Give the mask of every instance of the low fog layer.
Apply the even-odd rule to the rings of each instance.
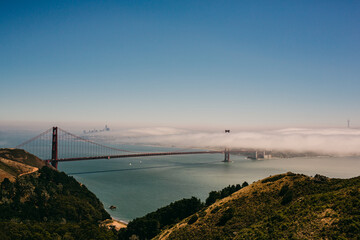
[[[96,140],[120,144],[145,144],[150,145],[173,146],[183,148],[206,148],[210,149],[219,148],[246,148],[285,151],[306,152],[310,151],[325,154],[334,154],[341,155],[360,154],[360,130],[347,128],[317,129],[292,128],[284,129],[261,131],[242,131],[226,133],[222,132],[202,132],[171,128],[140,128],[138,129],[132,129],[117,131],[104,132],[91,136]]]

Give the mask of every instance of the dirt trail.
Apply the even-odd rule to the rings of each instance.
[[[38,168],[34,167],[32,170],[32,171],[20,174],[17,176],[19,177],[24,175],[33,173],[39,170]]]

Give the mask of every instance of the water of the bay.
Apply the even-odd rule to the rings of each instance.
[[[222,163],[224,156],[220,154],[206,154],[204,155],[186,155],[120,159],[100,160],[60,163],[59,170],[73,176],[97,195],[111,215],[116,218],[127,221],[139,217],[177,200],[194,196],[205,200],[209,192],[213,190],[219,190],[228,185],[246,182],[250,183],[271,175],[292,171],[296,173],[301,173],[312,176],[319,174],[339,178],[348,178],[360,175],[360,157],[324,157],[253,160],[247,159],[243,156],[231,156],[232,163]],[[107,208],[112,204],[118,208],[114,212]]]

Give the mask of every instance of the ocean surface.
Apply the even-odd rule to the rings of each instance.
[[[221,154],[206,154],[200,155],[155,156],[153,157],[110,159],[59,163],[59,170],[69,174],[88,187],[103,203],[106,210],[115,218],[126,221],[142,216],[174,201],[193,196],[205,200],[211,190],[219,190],[229,185],[236,184],[241,184],[245,181],[250,183],[269,176],[290,171],[313,176],[317,174],[339,178],[348,178],[360,175],[360,157],[326,157],[292,158],[261,160],[251,160],[241,156],[230,155],[232,162],[228,163],[222,162],[225,157]],[[0,136],[0,147],[14,146],[29,138],[23,134],[7,134],[3,132]],[[173,149],[139,146],[127,146],[134,151],[167,151]],[[113,205],[118,208],[113,211],[108,208]]]

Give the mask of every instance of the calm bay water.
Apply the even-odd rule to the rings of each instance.
[[[271,175],[290,171],[309,175],[322,174],[330,177],[345,178],[354,177],[360,175],[360,157],[332,157],[298,158],[262,160],[253,161],[241,156],[231,156],[232,162],[228,163],[222,162],[224,156],[220,154],[169,156],[123,159],[97,160],[78,162],[59,163],[59,170],[73,176],[96,194],[113,217],[127,221],[139,217],[177,200],[194,196],[205,200],[209,192],[213,190],[218,190],[228,185],[246,182],[250,183]],[[117,208],[114,212],[107,208],[114,204]]]

